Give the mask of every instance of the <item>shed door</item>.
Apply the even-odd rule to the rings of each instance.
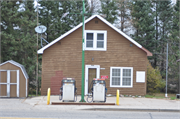
[[[1,88],[0,95],[2,97],[19,97],[19,70],[0,70],[0,78],[1,76],[0,83],[0,90]]]
[[[7,71],[0,71],[0,96],[4,96],[2,97],[7,96]]]

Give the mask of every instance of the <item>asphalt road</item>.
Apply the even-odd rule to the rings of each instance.
[[[115,111],[84,111],[80,110],[76,111],[71,111],[65,110],[67,111],[52,110],[54,111],[48,110],[30,110],[32,111],[26,110],[0,110],[0,119],[15,119],[15,117],[20,118],[18,119],[31,118],[35,119],[38,118],[44,118],[63,119],[180,119],[180,115],[179,113],[161,112],[133,112]],[[8,117],[8,118],[6,118],[4,117]],[[13,117],[11,118],[9,118],[9,117]],[[1,118],[2,116],[3,118]]]
[[[176,112],[146,112],[126,111],[108,111],[80,110],[67,109],[65,105],[64,108],[55,108],[56,107],[55,105],[53,109],[52,106],[47,108],[47,105],[46,107],[35,105],[30,105],[22,102],[25,100],[21,99],[0,99],[0,119],[42,119],[46,118],[57,119],[180,119],[180,113]]]

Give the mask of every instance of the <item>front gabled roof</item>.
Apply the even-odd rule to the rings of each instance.
[[[148,54],[146,55],[148,56],[152,56],[152,53],[148,51],[148,50],[143,47],[138,43],[130,37],[115,27],[110,23],[106,20],[100,16],[98,15],[94,15],[92,16],[86,20],[85,19],[85,24],[96,17],[98,18],[103,22],[116,31],[127,39],[141,49]],[[37,53],[39,54],[43,54],[44,50],[48,48],[65,37],[73,32],[82,26],[82,23],[81,23],[75,27],[59,37],[50,43],[43,47],[44,48],[39,49]]]
[[[29,79],[28,75],[23,65],[20,64],[12,60],[9,60],[5,62],[0,64],[0,66],[4,65],[5,64],[10,63],[20,68],[23,73],[23,74],[27,81],[27,79]]]

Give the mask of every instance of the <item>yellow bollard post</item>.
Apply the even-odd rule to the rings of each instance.
[[[117,90],[116,99],[116,104],[119,105],[119,90]]]
[[[47,95],[47,105],[51,104],[50,103],[50,88],[48,88]]]

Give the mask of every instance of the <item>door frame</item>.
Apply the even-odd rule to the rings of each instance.
[[[0,70],[0,72],[6,71],[7,73],[7,82],[5,83],[1,83],[0,81],[0,85],[7,85],[7,96],[0,96],[1,97],[10,97],[10,86],[13,85],[17,85],[16,88],[17,88],[16,91],[17,97],[19,97],[19,70]],[[17,72],[17,76],[16,79],[17,77],[17,82],[15,83],[10,83],[10,71],[16,71]]]
[[[88,72],[90,68],[96,68],[96,78],[99,78],[100,76],[100,65],[85,65],[85,95],[89,94],[88,93]]]

